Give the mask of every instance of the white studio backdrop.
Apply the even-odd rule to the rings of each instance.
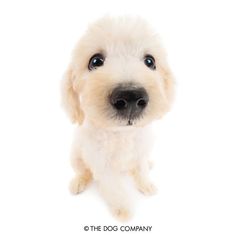
[[[8,236],[19,235],[94,235],[98,234],[135,235],[139,232],[84,232],[83,226],[124,225],[113,219],[104,203],[93,186],[81,195],[74,197],[69,194],[68,183],[73,174],[69,161],[70,146],[72,141],[74,127],[69,121],[60,106],[60,82],[70,58],[71,51],[88,24],[104,14],[115,15],[139,15],[148,20],[158,31],[169,55],[169,61],[176,78],[177,86],[177,96],[172,111],[162,120],[156,123],[157,139],[152,158],[156,164],[151,175],[159,190],[157,195],[149,198],[138,196],[136,200],[136,210],[134,218],[125,225],[152,226],[152,231],[141,234],[166,236],[181,235],[202,236],[219,235],[236,236],[236,82],[236,26],[236,1],[200,1],[141,0],[137,1],[129,0],[111,1],[107,0],[93,1],[4,1],[0,0],[0,7],[0,165],[0,235]]]

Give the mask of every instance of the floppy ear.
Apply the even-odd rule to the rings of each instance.
[[[164,79],[164,87],[165,95],[169,105],[171,105],[173,101],[175,94],[175,83],[174,78],[170,69],[166,64],[166,66],[165,70],[162,66],[160,69],[161,69],[161,73]]]
[[[80,105],[79,90],[80,90],[79,86],[75,90],[74,85],[75,75],[72,68],[70,67],[69,67],[62,82],[62,102],[65,109],[69,115],[71,119],[72,123],[79,123],[80,125],[83,123],[84,117],[83,111],[81,110]]]
[[[172,72],[168,72],[165,78],[164,83],[166,85],[164,85],[166,93],[166,97],[167,97],[169,104],[170,105],[171,105],[174,99],[175,91],[174,92],[175,88],[174,90],[175,84],[174,79],[171,73]]]

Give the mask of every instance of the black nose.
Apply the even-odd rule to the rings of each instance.
[[[140,115],[148,103],[148,95],[145,89],[141,87],[142,88],[130,87],[116,87],[112,92],[110,96],[110,102],[114,108],[118,113],[118,115],[122,116],[122,117],[131,119],[136,118]]]

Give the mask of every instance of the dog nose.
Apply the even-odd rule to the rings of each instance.
[[[148,95],[145,89],[141,87],[142,88],[130,88],[116,87],[112,92],[110,98],[110,102],[115,109],[122,115],[124,116],[134,118],[141,114],[141,113],[147,105],[148,103]]]

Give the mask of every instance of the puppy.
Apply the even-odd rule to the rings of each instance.
[[[132,215],[131,203],[123,176],[131,176],[138,190],[148,196],[156,191],[148,176],[149,166],[148,157],[152,142],[150,126],[151,122],[160,118],[169,110],[173,99],[174,89],[173,77],[167,64],[166,57],[158,38],[144,20],[137,18],[117,18],[105,17],[90,26],[86,33],[77,44],[73,53],[72,59],[63,82],[63,104],[73,122],[78,124],[72,152],[72,165],[75,171],[75,176],[70,185],[71,192],[77,194],[83,191],[91,181],[95,180],[102,195],[116,218],[127,221]]]

